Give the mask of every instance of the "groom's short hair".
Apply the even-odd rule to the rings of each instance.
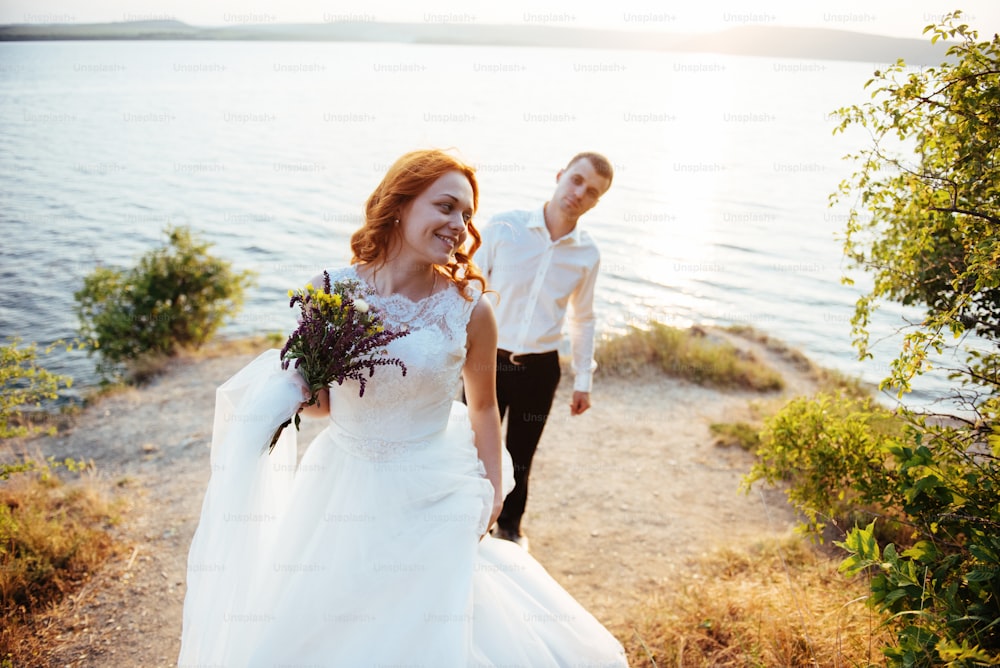
[[[567,164],[565,169],[569,169],[574,164],[580,160],[587,159],[591,164],[598,175],[607,179],[609,189],[613,179],[614,171],[611,163],[604,155],[594,152],[587,152],[577,153]]]

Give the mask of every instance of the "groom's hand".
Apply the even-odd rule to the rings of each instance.
[[[590,398],[590,393],[588,392],[574,391],[571,403],[570,405],[571,415],[575,416],[583,413],[591,407]]]

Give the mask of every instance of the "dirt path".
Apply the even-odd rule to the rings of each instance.
[[[531,539],[531,552],[569,592],[619,635],[627,632],[626,618],[630,608],[660,587],[674,588],[684,581],[687,560],[726,542],[736,544],[788,532],[794,517],[778,492],[742,494],[737,485],[752,461],[749,453],[714,446],[709,423],[747,418],[752,402],[763,399],[757,393],[722,393],[659,376],[632,379],[597,379],[593,407],[585,416],[569,418],[569,383],[563,383],[536,458],[525,528]],[[180,361],[149,386],[108,397],[82,414],[70,432],[33,442],[44,454],[94,460],[99,474],[117,486],[131,504],[121,531],[122,552],[83,589],[56,609],[46,635],[53,649],[48,666],[134,666],[146,668],[174,665],[178,653],[187,552],[196,524],[209,473],[208,462],[215,388],[255,356],[239,355]],[[810,377],[794,364],[756,343],[736,338],[736,342],[774,365],[789,381],[785,396],[812,390]],[[301,442],[306,443],[322,428],[320,421],[304,421]]]

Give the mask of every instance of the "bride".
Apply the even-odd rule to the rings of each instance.
[[[388,353],[406,363],[405,377],[393,366],[382,367],[368,380],[362,397],[354,380],[331,386],[304,414],[329,418],[328,427],[311,443],[298,465],[294,429],[286,428],[271,454],[266,447],[275,428],[302,407],[306,389],[297,371],[281,369],[277,350],[267,351],[218,389],[211,459],[212,474],[189,555],[179,666],[426,666],[430,668],[481,666],[627,666],[621,644],[518,545],[487,535],[512,485],[509,455],[502,449],[494,380],[497,331],[490,303],[481,297],[485,284],[470,260],[480,241],[471,219],[479,201],[473,169],[440,150],[408,152],[393,164],[367,202],[365,223],[351,238],[353,257],[350,267],[329,270],[331,280],[355,279],[368,290],[368,303],[382,311],[387,325],[410,332],[388,344]],[[453,400],[464,379],[467,406]]]

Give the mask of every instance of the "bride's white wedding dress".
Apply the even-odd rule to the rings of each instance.
[[[489,517],[494,493],[478,457],[464,405],[454,401],[466,352],[466,328],[473,305],[451,286],[417,303],[400,296],[370,298],[392,327],[407,326],[409,334],[390,343],[388,352],[406,363],[407,375],[391,365],[377,369],[360,398],[356,381],[332,386],[330,424],[310,445],[296,467],[295,428],[287,427],[272,454],[266,451],[271,434],[300,404],[303,392],[293,370],[281,371],[277,350],[267,351],[218,389],[211,459],[212,475],[189,556],[180,666],[425,666],[432,668],[483,666],[627,666],[619,642],[515,543],[481,536]],[[360,279],[352,266],[331,273],[331,280]],[[509,456],[505,458],[505,482],[511,479]]]

